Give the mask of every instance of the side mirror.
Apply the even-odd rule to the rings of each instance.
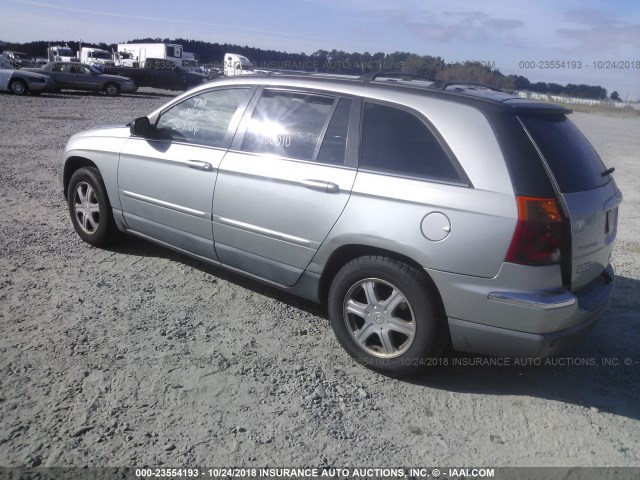
[[[130,125],[130,133],[135,136],[140,136],[145,137],[149,134],[152,128],[148,117],[139,117],[134,120]]]

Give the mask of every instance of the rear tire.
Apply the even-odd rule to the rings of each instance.
[[[108,82],[110,83],[105,84],[103,91],[108,96],[116,96],[120,94],[120,88],[118,84],[113,82]]]
[[[103,247],[113,242],[117,236],[117,228],[113,217],[112,210],[100,172],[94,167],[83,167],[74,172],[69,183],[67,194],[69,210],[74,228],[80,237],[86,242],[94,246]]]
[[[336,336],[345,350],[359,362],[372,369],[391,376],[400,377],[414,375],[427,366],[439,364],[434,358],[447,346],[445,318],[441,311],[437,292],[428,279],[425,273],[408,264],[382,256],[367,256],[354,259],[343,266],[334,278],[329,292],[328,303],[329,316]]]

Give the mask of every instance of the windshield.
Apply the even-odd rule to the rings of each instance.
[[[252,71],[254,70],[252,64],[250,63],[242,62],[242,70]]]
[[[108,52],[105,51],[101,52],[95,51],[90,53],[90,56],[94,58],[101,59],[110,59],[110,56]]]
[[[69,48],[57,48],[56,51],[58,56],[67,56],[71,57],[75,55],[74,54],[73,51]]]
[[[26,54],[17,52],[13,54],[13,57],[16,59],[23,59],[28,60],[29,58]]]
[[[92,66],[88,65],[83,65],[91,71],[91,73],[96,74],[101,74],[102,72],[98,69]]]
[[[167,58],[168,57],[177,58],[181,58],[182,56],[182,52],[181,47],[170,46],[166,46],[166,50],[165,48]]]

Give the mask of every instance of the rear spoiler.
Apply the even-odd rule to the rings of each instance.
[[[551,103],[534,101],[522,98],[511,98],[500,102],[505,105],[511,107],[519,113],[549,114],[556,115],[566,115],[570,114],[574,111],[563,106]]]

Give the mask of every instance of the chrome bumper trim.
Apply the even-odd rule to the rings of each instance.
[[[564,291],[551,291],[549,292],[523,293],[513,292],[490,292],[487,296],[489,300],[496,302],[528,308],[548,310],[568,307],[574,305],[577,301],[576,296],[570,292]]]

